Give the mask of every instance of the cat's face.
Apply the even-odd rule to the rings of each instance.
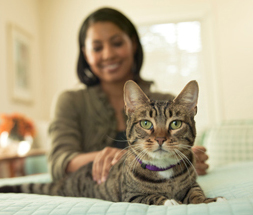
[[[125,86],[125,96],[126,114],[128,115],[127,130],[127,137],[133,149],[140,159],[145,160],[159,159],[160,160],[177,160],[185,155],[189,150],[193,144],[196,134],[194,116],[196,113],[196,109],[198,94],[198,86],[196,81],[191,81],[173,101],[150,101],[136,83],[132,81],[128,81]]]

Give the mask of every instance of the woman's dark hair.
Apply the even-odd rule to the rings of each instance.
[[[133,71],[135,79],[138,79],[143,60],[143,51],[137,31],[135,27],[129,19],[124,15],[120,12],[114,9],[108,8],[102,8],[97,10],[89,15],[84,21],[81,27],[79,34],[79,55],[77,67],[77,71],[78,77],[80,81],[88,86],[91,86],[99,84],[99,80],[91,70],[89,65],[84,57],[82,49],[84,46],[87,31],[91,24],[101,21],[105,22],[106,21],[111,22],[117,26],[129,36],[129,38],[135,41],[137,45],[136,51],[134,55],[134,63],[135,63]]]

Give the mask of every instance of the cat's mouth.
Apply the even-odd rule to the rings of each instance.
[[[161,154],[162,153],[168,153],[168,151],[167,151],[160,147],[161,148],[159,148],[152,152],[157,152]]]

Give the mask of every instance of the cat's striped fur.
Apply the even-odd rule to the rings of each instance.
[[[134,81],[128,81],[125,86],[125,91],[124,95],[126,112],[128,116],[127,127],[126,133],[129,144],[128,150],[125,156],[116,164],[111,168],[110,173],[106,181],[101,184],[97,184],[92,178],[92,163],[84,166],[74,173],[65,179],[54,183],[44,184],[26,184],[14,186],[5,186],[0,188],[0,192],[19,192],[66,196],[86,197],[97,198],[117,202],[130,202],[159,205],[173,205],[182,203],[186,204],[193,203],[206,203],[216,201],[216,198],[206,198],[202,190],[196,181],[196,174],[193,166],[194,158],[191,149],[195,139],[196,134],[194,117],[197,110],[198,86],[196,81],[191,81],[173,101],[150,101]],[[171,165],[176,165],[170,169],[163,171],[151,171],[142,167],[137,158],[147,165],[151,165],[161,168],[166,168]]]

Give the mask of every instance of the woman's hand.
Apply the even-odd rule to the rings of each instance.
[[[109,173],[111,166],[115,165],[126,152],[126,150],[124,150],[116,148],[109,147],[105,147],[103,150],[99,151],[94,160],[93,162],[92,173],[94,182],[95,181],[99,184],[105,181]]]
[[[199,175],[205,175],[207,172],[206,171],[208,168],[209,167],[208,164],[205,163],[208,158],[207,154],[204,152],[206,152],[206,148],[202,146],[195,146],[191,148],[193,149],[192,150],[194,154],[196,162],[195,167],[198,174]]]

